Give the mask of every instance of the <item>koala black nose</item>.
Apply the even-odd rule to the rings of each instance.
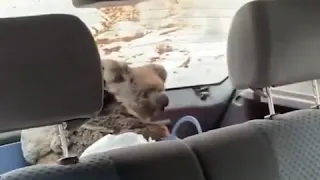
[[[158,110],[163,111],[164,111],[164,110],[169,104],[169,100],[168,96],[163,93],[154,93],[151,97],[152,101],[157,108]]]

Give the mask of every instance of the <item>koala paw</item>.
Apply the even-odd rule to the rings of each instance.
[[[167,138],[170,134],[169,130],[165,125],[157,124],[150,124],[144,128],[140,129],[138,133],[143,135],[144,137],[148,139],[150,137],[155,140],[158,141],[164,138]]]

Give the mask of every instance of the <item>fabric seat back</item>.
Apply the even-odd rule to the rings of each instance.
[[[187,138],[184,141],[192,148],[199,160],[204,172],[205,177],[209,180],[223,180],[227,179],[248,180],[266,180],[275,179],[284,180],[317,179],[319,176],[320,164],[319,162],[320,156],[318,152],[320,145],[320,110],[300,110],[290,113],[281,115],[275,120],[254,120],[241,124],[223,128]]]
[[[102,106],[103,91],[102,70],[98,51],[93,38],[85,24],[79,18],[70,15],[56,14],[46,15],[9,18],[4,18],[0,19],[0,57],[0,81],[1,85],[0,92],[1,99],[0,104],[0,132],[10,131],[14,130],[60,123],[69,120],[81,118],[89,118],[97,114],[100,110]]]
[[[320,26],[318,19],[320,12],[320,2],[295,0],[287,1],[278,1],[261,0],[249,2],[240,8],[233,19],[228,38],[227,58],[231,82],[234,87],[241,90],[249,88],[255,90],[266,89],[271,117],[267,120],[254,120],[241,125],[230,127],[232,133],[227,133],[228,129],[220,129],[221,133],[212,131],[210,140],[220,143],[204,146],[205,142],[200,143],[200,139],[196,140],[192,139],[186,141],[199,152],[200,157],[211,156],[211,161],[201,158],[206,164],[206,172],[214,171],[212,167],[217,168],[220,162],[226,168],[233,168],[229,171],[220,168],[216,174],[212,173],[210,179],[229,179],[240,177],[236,179],[318,179],[320,167],[317,161],[320,157],[317,152],[320,144],[320,135],[317,130],[320,124],[319,110],[311,109],[295,111],[284,114],[275,114],[271,110],[273,105],[270,87],[278,86],[318,79],[320,78],[320,72],[318,68],[320,64],[320,52],[318,48],[320,44]],[[218,150],[228,153],[217,156]],[[248,128],[246,132],[242,130],[242,126]],[[221,136],[225,138],[216,139]],[[212,159],[219,159],[217,162]],[[210,150],[214,154],[209,154]],[[219,135],[225,133],[226,135]]]
[[[189,137],[183,140],[185,143],[190,146],[196,155],[202,167],[204,175],[207,180],[231,180],[235,179],[240,180],[266,180],[277,179],[278,176],[277,161],[274,156],[271,144],[262,132],[250,123],[244,123],[206,132],[202,134]],[[265,122],[269,120],[261,120]]]
[[[179,179],[190,180],[204,180],[201,168],[196,157],[188,146],[180,141],[163,141],[165,142],[150,143],[143,145],[134,146],[130,147],[117,149],[106,152],[90,155],[80,159],[80,163],[66,166],[54,165],[50,166],[44,165],[38,165],[24,168],[9,172],[2,175],[1,180],[24,180],[28,179],[37,180],[54,180],[58,179],[65,180],[69,179],[88,180],[110,179],[111,180],[147,180],[151,179],[156,180],[175,180]]]

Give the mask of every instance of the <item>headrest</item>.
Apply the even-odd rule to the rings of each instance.
[[[55,15],[47,15],[0,19],[0,82],[1,86],[0,91],[0,132],[59,123],[67,120],[90,117],[99,112],[102,106],[103,90],[103,85],[101,64],[96,45],[90,32],[81,20],[74,16],[53,14]]]
[[[227,56],[230,78],[235,88],[243,89],[248,88],[262,88],[270,86],[277,86],[311,80],[320,78],[320,25],[319,21],[320,13],[320,1],[286,0],[275,1],[265,0],[260,0],[247,3],[238,10],[232,22],[229,33],[227,52]]]

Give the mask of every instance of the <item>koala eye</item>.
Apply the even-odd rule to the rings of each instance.
[[[147,88],[147,92],[151,93],[158,92],[162,92],[162,90],[156,87],[152,87],[148,89]]]
[[[150,95],[151,94],[155,92],[158,92],[156,88],[147,88],[149,89],[145,89],[142,93],[142,95],[144,98],[148,98]]]
[[[124,77],[121,75],[116,75],[113,80],[114,83],[120,83],[125,81]]]
[[[122,68],[122,73],[126,74],[130,74],[131,72],[131,68],[129,67],[127,63],[126,63],[124,64],[123,64],[121,68]]]

